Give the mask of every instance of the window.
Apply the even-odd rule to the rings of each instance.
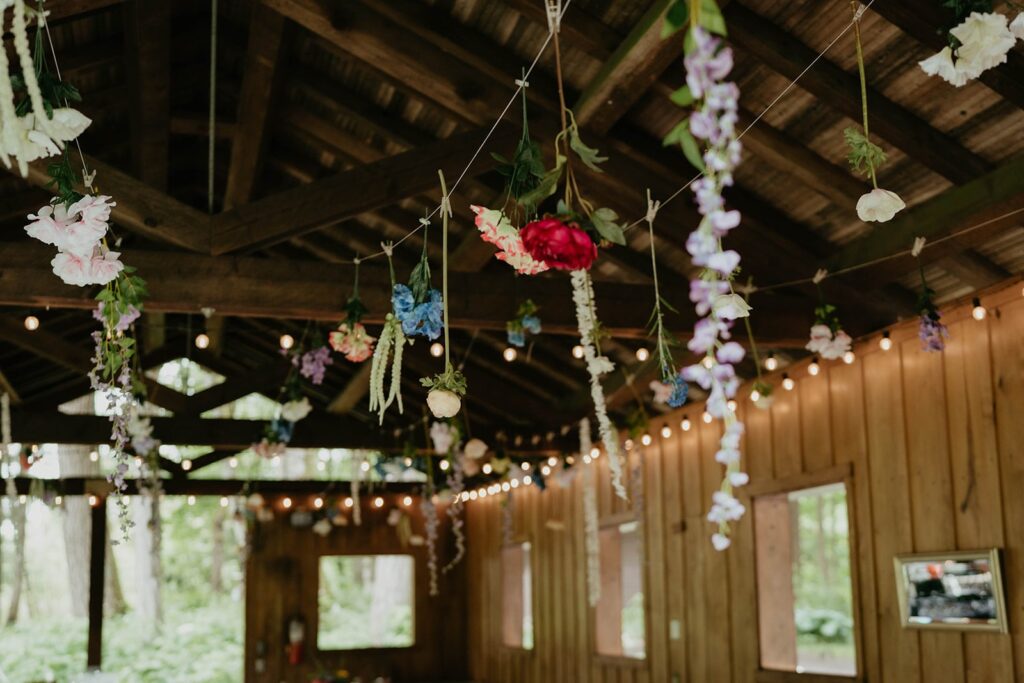
[[[628,522],[604,526],[599,532],[599,551],[601,594],[596,610],[595,620],[596,646],[598,654],[643,659],[646,653],[645,630],[645,612],[642,573],[642,545],[637,522]]]
[[[531,558],[531,544],[525,542],[504,547],[502,551],[503,600],[502,623],[503,642],[506,646],[529,650],[533,649],[532,579]]]
[[[317,646],[319,650],[340,650],[411,647],[414,642],[414,557],[407,555],[376,555],[372,556],[321,556],[318,595],[318,611]]]
[[[847,492],[842,482],[817,487],[754,497],[754,505],[761,668],[773,670],[851,676],[857,673],[853,610]]]

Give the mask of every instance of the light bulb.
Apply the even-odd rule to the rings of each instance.
[[[448,460],[441,460],[440,464],[439,465],[441,470],[446,472],[449,468],[449,464]]]
[[[849,365],[854,363],[856,357],[853,351],[849,350],[850,351],[845,352],[842,359],[845,364]]]
[[[379,509],[383,507],[384,505],[384,499],[379,496],[374,499],[374,506]]]
[[[541,469],[542,475],[546,476],[550,475],[551,471],[551,469],[548,465],[544,465]]]
[[[507,482],[503,482],[501,486],[501,490],[506,493],[510,491],[511,487],[509,483]]]
[[[510,363],[516,360],[518,353],[515,347],[509,346],[503,350],[502,354],[505,361]]]
[[[649,446],[652,442],[652,436],[648,433],[644,433],[641,438],[641,443],[645,446]]]
[[[444,347],[442,343],[438,342],[434,342],[430,347],[430,354],[434,357],[441,357],[444,353]]]
[[[709,424],[712,422],[713,418],[711,414],[707,411],[702,412],[702,419],[704,423]]]
[[[229,502],[228,498],[222,496],[219,501],[219,503],[222,508],[226,508],[228,506]]]
[[[487,490],[482,488],[479,492],[479,498],[484,499],[482,498],[486,498],[488,494]]]
[[[314,508],[319,509],[320,509],[324,506],[324,501],[322,497],[317,496],[314,500],[313,502]]]
[[[364,460],[360,465],[361,470],[364,472],[368,472],[370,469],[370,464],[369,462]]]
[[[520,466],[523,471],[529,471],[531,467],[530,463],[525,461],[523,462],[522,462]]]
[[[550,456],[552,457],[549,457],[547,462],[549,466],[553,467],[557,465],[558,463],[558,458],[554,456]]]
[[[27,502],[28,498],[27,495],[22,495],[20,496],[19,497],[19,503],[23,505]],[[124,497],[126,505],[129,501],[129,496],[125,495]]]
[[[591,456],[588,454],[584,454],[583,456],[583,460],[584,464],[589,464],[593,461],[592,460]]]
[[[600,455],[600,449],[596,447],[593,447],[590,452],[590,457],[593,459],[597,459]]]
[[[761,399],[761,394],[757,389],[753,389],[750,393],[750,401],[756,402]]]
[[[207,349],[210,343],[210,339],[208,335],[204,333],[199,333],[195,338],[194,342],[196,347],[200,349]]]
[[[972,316],[975,320],[980,321],[984,320],[987,314],[987,310],[982,305],[979,298],[975,297],[972,302],[973,307],[972,312]]]
[[[26,330],[30,331],[34,331],[38,329],[40,325],[40,321],[36,316],[32,315],[28,315],[24,320],[24,326]]]
[[[228,463],[229,467],[233,469],[238,467],[238,461],[237,457],[231,456],[233,457],[229,458]]]
[[[282,334],[279,340],[280,348],[286,350],[293,348],[295,341],[291,335],[287,334]]]
[[[479,495],[476,490],[474,490],[469,492],[469,496],[470,500],[475,500],[477,499]]]
[[[885,331],[879,341],[879,347],[884,351],[889,351],[892,347],[893,343],[889,332]]]
[[[732,399],[730,399],[727,403],[727,407],[731,412],[735,412],[736,411],[738,406],[736,401]]]
[[[773,353],[769,354],[764,363],[766,370],[771,371],[775,371],[778,367],[778,361]]]
[[[54,504],[58,506],[62,505],[62,496],[57,495],[54,499]]]
[[[690,430],[692,426],[691,422],[688,418],[684,418],[680,424],[681,429],[685,432]]]
[[[525,485],[529,485],[532,484],[532,476],[528,475],[522,478],[524,479],[522,480]]]
[[[661,430],[661,436],[664,438],[668,438],[671,436],[672,432],[671,428],[667,425],[664,425]]]
[[[193,495],[189,495],[187,498],[187,502],[188,506],[194,506],[196,502],[196,497]]]
[[[788,391],[792,391],[795,387],[795,381],[787,375],[784,374],[782,384],[784,389]]]
[[[89,460],[92,462],[97,462],[99,458],[99,456],[98,452],[94,450],[89,453]]]
[[[347,508],[351,508],[354,506],[354,502],[353,498],[347,496],[344,500],[344,506]]]
[[[512,479],[510,483],[512,489],[519,487],[519,480],[517,479]]]
[[[482,466],[482,470],[483,474],[488,475],[493,471],[493,468],[490,463],[486,463]]]
[[[403,506],[408,507],[412,505],[413,501],[412,497],[408,495],[407,495],[403,497],[402,502]]]
[[[582,359],[584,356],[584,348],[580,345],[575,345],[572,350],[572,354],[574,358],[578,359]]]
[[[91,507],[97,507],[99,503],[98,497],[94,495],[88,495],[88,502]]]
[[[191,470],[193,462],[189,459],[186,459],[181,462],[181,469],[186,472]]]
[[[290,497],[284,497],[281,502],[282,502],[282,506],[286,509],[290,509],[292,505],[292,501]]]
[[[817,358],[814,358],[808,367],[808,373],[812,376],[817,376],[820,371],[820,366],[818,362]]]
[[[649,351],[645,347],[641,347],[636,350],[635,354],[638,361],[643,362],[647,361],[650,355]]]

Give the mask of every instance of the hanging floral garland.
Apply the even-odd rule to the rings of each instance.
[[[528,299],[519,305],[515,317],[506,324],[507,342],[512,346],[523,348],[526,344],[527,335],[537,335],[541,333],[541,322],[537,314],[538,308],[532,299]]]
[[[673,408],[680,408],[685,402],[688,395],[688,385],[676,368],[673,356],[673,349],[679,345],[678,341],[667,329],[664,324],[664,307],[675,313],[675,309],[661,296],[658,276],[654,232],[654,222],[660,204],[652,199],[649,189],[647,193],[648,205],[646,220],[648,224],[652,272],[655,294],[655,302],[651,317],[651,328],[649,333],[655,340],[656,354],[660,372],[660,384],[665,395],[662,402]]]
[[[446,574],[456,567],[466,553],[466,541],[463,529],[464,523],[462,516],[464,505],[461,494],[465,489],[465,482],[462,458],[455,457],[450,459],[450,464],[446,481],[452,498],[446,512],[451,521],[453,535],[455,539],[456,552],[450,561],[442,568],[442,573]]]
[[[1018,39],[1024,40],[1024,12],[1018,14],[1011,23],[1005,15],[993,12],[993,0],[942,0],[941,5],[953,10],[954,18],[953,24],[946,34],[948,45],[938,53],[919,63],[920,68],[929,76],[937,76],[957,87],[961,87],[986,71],[1006,62],[1008,54]]]
[[[595,469],[596,465],[592,461],[584,466],[583,489],[584,523],[584,535],[586,558],[586,571],[588,595],[588,604],[593,608],[600,601],[601,591],[599,551],[599,526]],[[588,418],[584,418],[579,422],[580,456],[589,458],[592,451],[591,425]]]
[[[818,289],[820,303],[815,309],[815,323],[810,330],[810,339],[805,348],[809,351],[826,359],[833,360],[841,358],[851,349],[852,339],[842,328],[836,306],[826,302],[820,284],[825,275],[825,271],[819,271],[815,278],[815,283]]]
[[[313,407],[308,398],[303,395],[299,377],[302,373],[298,359],[300,355],[293,355],[291,366],[279,393],[279,402],[283,399],[277,416],[264,425],[264,432],[260,441],[251,446],[251,450],[261,458],[270,459],[283,455],[293,436],[296,423],[306,418],[312,412]]]
[[[925,274],[924,266],[919,257],[925,243],[925,238],[916,238],[912,250],[912,255],[917,258],[922,288],[917,303],[917,309],[920,315],[919,336],[924,352],[940,352],[944,350],[946,341],[949,337],[949,332],[947,326],[941,322],[941,314],[934,301],[935,292],[928,285]]]
[[[374,352],[371,367],[369,401],[369,410],[378,412],[379,421],[382,425],[385,412],[390,405],[397,400],[399,412],[403,413],[401,390],[402,353],[407,340],[403,328],[403,324],[398,314],[400,308],[408,315],[411,311],[404,300],[405,293],[396,282],[392,258],[393,244],[381,244],[388,261],[392,287],[392,311],[387,314],[381,334]],[[385,378],[390,360],[391,368],[391,382],[385,394]],[[400,307],[398,297],[400,293],[403,300]]]
[[[353,291],[346,303],[346,319],[340,323],[337,330],[330,333],[329,342],[332,348],[337,352],[343,354],[346,360],[355,363],[361,363],[370,358],[373,353],[375,338],[369,335],[361,322],[363,316],[367,313],[367,309],[359,297],[359,275],[360,259],[354,259],[355,271]]]
[[[429,580],[429,595],[433,597],[439,595],[438,582],[438,570],[437,547],[439,521],[436,506],[428,492],[423,498],[421,504],[421,511],[424,518],[426,538],[428,572]]]

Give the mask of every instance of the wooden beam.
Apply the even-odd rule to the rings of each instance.
[[[871,6],[872,10],[925,46],[937,52],[948,46],[945,29],[953,23],[953,13],[941,4],[927,0],[876,0]],[[1007,62],[997,68],[985,71],[978,79],[992,90],[1005,98],[1019,108],[1024,108],[1024,56],[1019,51],[1011,50],[1007,55]]]
[[[195,416],[227,404],[250,394],[267,390],[281,385],[288,373],[289,365],[284,359],[278,359],[265,365],[232,377],[221,383],[188,397],[184,409],[175,414],[183,416]]]
[[[159,243],[167,244],[198,252],[208,253],[210,246],[209,216],[176,200],[164,193],[129,175],[87,155],[86,160],[90,169],[96,171],[95,185],[101,193],[112,196],[117,205],[112,212],[113,221],[127,229]],[[48,160],[41,160],[30,164],[29,182],[40,187],[46,187],[51,181],[46,171]]]
[[[245,491],[252,493],[258,492],[265,495],[323,495],[329,492],[346,496],[351,489],[351,482],[336,480],[260,480],[171,478],[162,481],[162,495],[229,496],[241,495]],[[105,478],[69,477],[58,479],[45,480],[49,489],[65,496],[94,495],[101,499],[113,494],[113,487]],[[385,494],[414,493],[422,492],[425,484],[418,482],[373,482],[374,489]],[[16,489],[20,495],[31,495],[33,483],[40,480],[26,477],[17,477],[14,481]],[[139,481],[128,479],[126,494],[135,495],[140,493]]]
[[[198,114],[177,113],[170,118],[170,131],[172,135],[199,137],[207,137],[209,133],[209,126],[208,117]],[[238,126],[234,120],[218,120],[215,127],[215,134],[218,139],[232,141],[236,138],[238,131]]]
[[[1024,213],[1003,217],[1008,213],[1024,209],[1024,156],[1020,156],[995,170],[959,187],[953,188],[930,200],[906,210],[891,222],[879,226],[868,234],[850,243],[829,262],[829,270],[833,271],[872,261],[910,248],[916,236],[933,240],[964,228],[987,223],[977,230],[923,251],[920,259],[928,263],[962,251],[1011,226],[1024,224]],[[871,268],[872,277],[865,279],[863,271],[857,274],[857,280],[862,283],[883,282],[885,274],[906,273],[910,257],[904,260],[892,260]]]
[[[246,257],[215,257],[181,253],[169,260],[165,252],[125,251],[125,258],[146,277],[149,291],[147,311],[191,313],[208,306],[223,315],[336,321],[342,319],[354,272],[352,265]],[[545,331],[550,333],[576,335],[578,328],[567,277],[512,278],[505,270],[492,273],[449,273],[451,325],[455,328],[502,330],[514,315],[517,301],[531,298],[543,304]],[[0,264],[10,264],[0,267],[0,305],[90,309],[96,305],[89,290],[62,284],[49,270],[50,248],[26,240],[18,243],[0,243]],[[622,283],[618,280],[594,282],[602,324],[611,334],[626,337],[647,337],[648,303],[653,301],[653,288],[649,285]],[[781,347],[798,341],[794,335],[807,322],[805,312],[780,303],[766,302],[755,324],[759,336]],[[362,264],[360,272],[362,299],[371,311],[366,321],[379,324],[390,307],[390,275],[380,260]],[[663,294],[683,312],[689,293],[679,284],[663,289]],[[684,335],[693,327],[693,314],[688,311],[672,318],[672,327]],[[17,320],[9,326],[19,328],[30,344],[39,344]],[[86,359],[89,352],[79,349],[78,354]]]
[[[934,128],[921,118],[869,87],[868,96],[871,103],[871,122],[873,131],[890,144],[903,150],[907,155],[955,183],[966,182],[990,170],[990,165],[982,158],[961,145],[958,141]],[[797,40],[790,34],[739,3],[731,3],[725,12],[731,40],[769,68],[788,78],[797,78],[817,56],[817,52]],[[824,58],[802,75],[799,86],[815,96],[823,104],[829,106],[855,121],[860,121],[862,111],[858,77]]]
[[[105,567],[107,544],[107,511],[105,498],[101,498],[91,509],[90,562],[88,617],[87,670],[96,671],[101,670],[102,660],[102,636],[104,608]]]
[[[134,101],[129,109],[135,175],[144,182],[160,190],[167,190],[170,113],[170,75],[171,5],[163,0],[128,0],[123,6],[125,41],[125,61],[128,85]]]
[[[214,220],[213,253],[217,255],[269,246],[288,239],[399,201],[409,196],[437,189],[439,195],[437,171],[442,168],[448,178],[456,178],[486,136],[488,130],[476,129],[435,143],[274,195],[218,215]],[[488,145],[490,149],[501,149],[514,142],[515,132],[511,126],[502,125],[496,130]],[[494,163],[488,154],[480,154],[470,166],[469,174],[480,174]]]
[[[369,362],[363,362],[346,384],[343,390],[336,395],[328,405],[326,409],[328,413],[340,415],[344,415],[348,413],[365,398],[368,393],[370,372],[371,366]]]
[[[274,95],[281,80],[281,56],[285,49],[285,17],[258,3],[254,3],[249,25],[249,35],[237,115],[237,134],[233,143],[224,203],[226,209],[248,202],[252,196],[261,171],[263,154],[266,144],[267,121],[273,115]]]
[[[620,34],[597,17],[589,13],[585,7],[578,3],[572,3],[562,18],[560,36],[590,54],[601,53],[609,56],[620,44],[623,38]],[[544,4],[533,0],[504,0],[505,4],[523,16],[540,25],[547,31],[547,19]]]
[[[679,32],[666,40],[662,38],[663,19],[674,0],[656,0],[644,14],[579,97],[573,108],[577,121],[580,125],[603,135],[610,130],[657,80],[663,71],[683,54],[684,32]]]
[[[124,0],[47,0],[45,7],[47,14],[47,21],[52,24],[63,20],[70,19],[88,13],[98,11],[121,4]]]

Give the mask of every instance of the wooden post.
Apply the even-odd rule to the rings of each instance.
[[[102,629],[104,598],[106,542],[106,499],[102,497],[92,511],[90,562],[90,576],[88,624],[87,670],[100,670],[102,655]]]

